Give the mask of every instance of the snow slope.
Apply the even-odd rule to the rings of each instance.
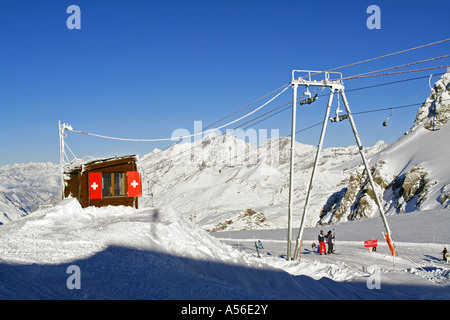
[[[431,280],[414,268],[403,270],[405,262],[395,271],[375,267],[376,262],[387,261],[385,248],[371,256],[363,252],[357,253],[348,265],[339,262],[308,258],[301,262],[287,262],[270,243],[277,244],[276,231],[269,232],[263,240],[266,245],[262,258],[257,258],[254,251],[233,247],[238,239],[231,240],[231,245],[226,245],[174,211],[167,209],[146,208],[137,210],[129,207],[81,208],[75,199],[66,199],[53,207],[40,210],[17,221],[10,222],[0,228],[0,299],[381,299],[446,299],[450,297],[448,283],[448,266],[442,264],[434,267],[434,274],[439,273],[439,281]],[[81,289],[68,289],[67,282],[72,273],[67,267],[75,265],[80,269]],[[381,270],[381,289],[368,289],[366,280],[377,270]],[[339,251],[346,247],[338,242]],[[247,237],[251,237],[253,231],[247,231]],[[331,259],[335,256],[322,256]],[[271,240],[267,235],[272,234]]]
[[[402,176],[415,169],[419,168],[424,170],[426,174],[423,178],[423,183],[425,188],[423,200],[418,207],[422,210],[436,209],[449,206],[446,199],[442,198],[448,191],[450,187],[450,172],[448,164],[448,160],[450,156],[450,148],[448,148],[448,143],[450,135],[450,126],[448,122],[450,118],[450,72],[447,72],[437,81],[429,97],[419,109],[415,122],[411,130],[401,137],[387,148],[374,157],[373,162],[383,160],[386,164],[383,170],[393,173],[397,176]]]

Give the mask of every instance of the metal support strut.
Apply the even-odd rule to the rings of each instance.
[[[309,200],[312,188],[316,170],[318,165],[321,151],[323,146],[323,142],[328,121],[332,102],[334,94],[335,88],[332,86],[331,90],[323,123],[321,134],[318,145],[315,159],[310,180],[307,189],[307,195],[304,206],[298,237],[297,235],[294,257],[295,261],[299,258],[300,250],[301,245],[300,242],[303,238],[303,234],[305,219],[306,214]]]
[[[291,237],[292,231],[291,224],[293,204],[293,186],[294,164],[294,159],[295,155],[294,150],[295,143],[296,123],[296,118],[297,96],[297,92],[298,84],[292,84],[293,88],[293,95],[292,118],[291,142],[290,153],[290,183],[289,188],[290,192],[289,192],[288,215],[288,232],[287,239],[288,237],[287,246],[287,260],[289,261],[291,258]]]
[[[64,146],[65,145],[64,138],[65,134],[64,132],[65,128],[65,124],[63,125],[62,126],[60,121],[58,121],[59,133],[60,156],[60,174],[61,192],[61,196],[63,200],[65,198],[64,181],[64,153],[65,155]]]

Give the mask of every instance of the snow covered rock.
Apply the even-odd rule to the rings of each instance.
[[[423,124],[425,129],[432,130],[439,129],[442,125],[448,122],[450,118],[450,72],[447,72],[436,82],[428,98],[419,109],[412,129],[414,129]]]

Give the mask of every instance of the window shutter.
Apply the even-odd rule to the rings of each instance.
[[[102,176],[101,172],[90,172],[89,175],[89,198],[92,199],[101,199],[102,197]]]
[[[127,174],[128,195],[128,197],[140,197],[142,194],[142,190],[140,177],[139,172],[135,171],[128,171]]]

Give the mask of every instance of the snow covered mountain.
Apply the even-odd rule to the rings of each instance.
[[[143,175],[144,196],[140,203],[146,206],[171,207],[201,226],[211,231],[226,230],[238,230],[285,227],[288,196],[290,139],[284,138],[269,140],[259,147],[253,146],[229,134],[221,136],[210,134],[200,141],[173,146],[164,151],[155,151],[142,158],[138,164]],[[330,148],[324,149],[311,209],[314,214],[308,217],[308,226],[313,226],[317,223],[321,207],[329,195],[329,190],[346,183],[350,174],[360,163],[359,153],[355,145],[344,148]],[[306,192],[307,182],[311,173],[316,150],[313,146],[297,143],[295,158],[295,204],[298,209],[302,206]],[[384,142],[380,142],[366,151],[372,155],[387,147]],[[299,209],[294,215],[299,218]]]
[[[60,200],[59,175],[59,166],[51,163],[30,163],[28,164],[17,164],[0,167],[0,224],[4,224],[18,219],[36,210],[41,206],[53,204]]]

